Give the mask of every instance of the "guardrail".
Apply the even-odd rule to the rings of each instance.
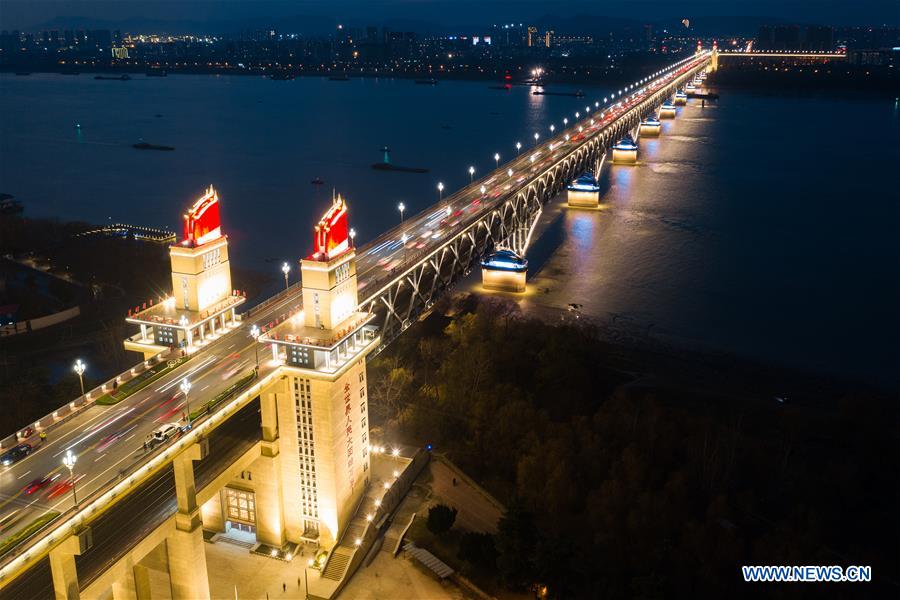
[[[96,400],[112,390],[117,386],[132,379],[170,356],[173,351],[169,350],[139,363],[130,369],[112,378],[88,391],[83,395],[47,415],[22,428],[15,433],[0,440],[0,451],[4,451],[21,443],[28,443],[42,432],[50,432],[55,427],[80,414],[95,404]],[[28,435],[24,435],[29,429],[33,431]]]

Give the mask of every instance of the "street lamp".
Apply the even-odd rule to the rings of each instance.
[[[81,359],[77,359],[74,367],[74,371],[78,374],[80,383],[81,391],[81,395],[84,397],[85,393],[83,381],[83,374],[86,369],[86,365]]]
[[[473,181],[473,177],[474,177],[475,170],[474,166],[470,166],[468,170],[468,172],[470,176],[470,185]]]
[[[190,427],[191,417],[189,403],[189,393],[192,387],[190,382],[185,377],[180,384],[179,387],[184,396],[185,400],[185,405],[187,417],[187,424],[188,428]]]
[[[352,246],[356,236],[356,232],[354,228],[351,228],[349,234],[349,235],[351,239],[351,246]]]
[[[70,479],[72,487],[74,507],[77,507],[77,495],[75,485],[74,473],[73,470],[77,460],[77,456],[73,454],[71,450],[67,450],[66,454],[63,458],[63,465],[68,468],[70,475]]]
[[[256,363],[257,371],[259,368],[258,341],[261,332],[258,326],[255,324],[250,327],[250,336],[254,339],[254,343]]]
[[[286,262],[284,262],[281,268],[282,271],[284,275],[286,291],[288,289],[289,285],[288,280],[288,276],[290,269],[290,265]]]
[[[499,153],[495,153],[494,157],[495,161],[496,168],[499,168],[499,163],[500,157]]]
[[[400,213],[401,221],[401,225],[403,222],[403,214],[406,207],[405,206],[403,202],[398,203],[398,209]]]
[[[511,168],[509,168],[507,172],[508,177],[512,177],[513,175],[513,169]]]
[[[486,188],[485,185],[481,185],[480,190],[482,196],[484,196],[486,192]]]
[[[535,132],[534,135],[535,144],[537,144],[538,141],[540,137],[540,134],[537,132]]]
[[[520,152],[522,144],[520,143],[522,142],[516,142],[517,155]]]
[[[442,201],[442,193],[444,188],[444,184],[441,182],[437,183],[437,188],[439,192],[439,201]]]
[[[555,125],[551,124],[549,128],[552,135],[555,130]]]
[[[567,118],[563,118],[563,121],[565,127],[568,123],[568,118],[566,117]]]

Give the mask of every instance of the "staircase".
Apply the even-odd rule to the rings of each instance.
[[[353,549],[339,545],[334,548],[326,567],[322,575],[323,578],[341,582],[353,552]]]

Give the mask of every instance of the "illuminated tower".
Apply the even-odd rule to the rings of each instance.
[[[227,238],[221,232],[219,213],[218,195],[211,185],[205,193],[183,216],[184,237],[181,242],[170,247],[171,272],[176,307],[185,310],[202,312],[231,294],[231,280]]]
[[[211,185],[183,216],[184,235],[182,240],[170,247],[172,295],[157,302],[151,301],[130,311],[126,321],[140,325],[141,333],[124,341],[126,350],[142,352],[147,358],[169,348],[179,346],[189,351],[209,337],[236,325],[235,308],[246,300],[232,288],[227,237],[222,233],[219,215],[219,197]]]
[[[284,516],[287,538],[315,541],[329,548],[345,531],[369,482],[368,408],[365,357],[380,343],[376,327],[371,324],[374,314],[358,311],[355,252],[349,234],[346,203],[339,195],[315,228],[313,252],[301,261],[303,308],[302,312],[264,332],[258,342],[271,346],[273,359],[282,364],[283,388],[274,392],[277,406],[278,440],[284,495]]]

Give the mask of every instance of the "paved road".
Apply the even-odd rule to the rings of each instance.
[[[247,333],[250,323],[266,324],[301,303],[299,291],[294,288],[282,298],[260,311],[237,328],[207,343],[184,365],[113,407],[95,406],[51,430],[48,440],[31,455],[11,466],[0,468],[0,537],[5,538],[49,510],[64,512],[74,505],[67,471],[60,463],[68,449],[78,456],[75,469],[76,491],[81,498],[100,488],[144,457],[143,439],[162,424],[179,421],[185,410],[185,400],[177,385],[185,376],[191,380],[190,402],[194,407],[227,388],[256,365],[254,342]],[[365,299],[407,267],[420,253],[439,246],[448,238],[502,204],[526,182],[604,129],[635,104],[677,75],[695,66],[690,62],[632,96],[623,96],[616,104],[598,108],[585,101],[594,116],[602,109],[603,118],[580,115],[580,121],[571,115],[572,126],[530,148],[525,148],[517,158],[438,204],[408,219],[358,251],[357,266],[361,300]],[[276,367],[268,363],[265,350],[260,347],[261,375]],[[32,482],[47,477],[48,481],[30,494],[25,488]]]

